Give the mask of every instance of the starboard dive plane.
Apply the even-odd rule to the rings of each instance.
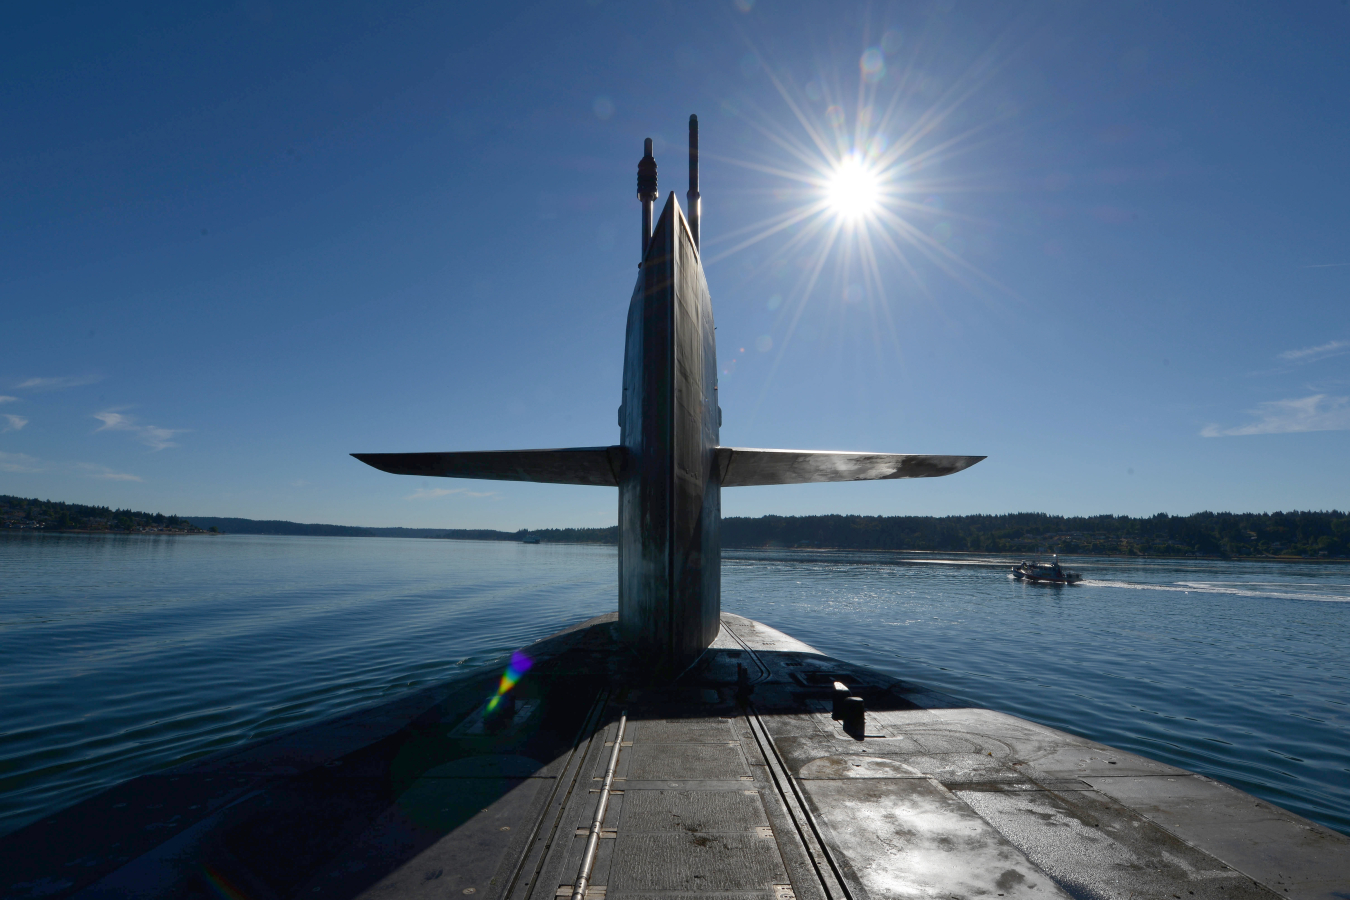
[[[739,448],[721,446],[714,319],[700,256],[701,200],[699,189],[697,116],[689,117],[689,178],[687,218],[670,192],[653,232],[653,208],[658,197],[657,170],[650,137],[638,166],[637,195],[642,207],[642,260],[627,319],[622,399],[618,412],[621,443],[605,447],[465,452],[352,454],[375,468],[395,474],[619,487],[619,627],[626,641],[643,651],[657,673],[677,674],[697,659],[718,634],[720,609],[720,492],[723,487],[935,477],[962,471],[985,457],[965,456]]]

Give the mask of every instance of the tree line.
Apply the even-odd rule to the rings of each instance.
[[[179,516],[133,510],[0,495],[0,528],[13,530],[145,531],[195,532],[203,530],[190,521]]]
[[[1039,513],[934,517],[924,516],[856,516],[846,515],[734,517],[722,521],[722,546],[733,549],[798,548],[995,553],[1017,555],[1047,553],[1174,557],[1196,556],[1230,558],[1278,557],[1350,559],[1350,514],[1334,510],[1261,513],[1198,513],[1181,517],[1161,513],[1148,517],[1112,516],[1065,517]],[[212,531],[241,534],[430,538],[460,540],[617,544],[617,527],[519,530],[361,527],[236,518],[167,516],[160,514],[0,495],[0,525],[9,528]]]
[[[1065,517],[1039,513],[934,517],[920,516],[857,516],[845,515],[732,517],[722,520],[722,545],[727,548],[801,548],[966,552],[1033,555],[1045,553],[1176,557],[1197,556],[1229,558],[1251,557],[1350,558],[1350,515],[1336,510],[1324,512],[1224,513],[1202,512],[1183,517],[1162,513],[1149,517],[1114,516]],[[616,544],[617,527],[533,530],[527,533],[545,542]]]
[[[1151,556],[1350,558],[1350,515],[1335,510],[1326,512],[1222,513],[1204,512],[1177,517],[1162,513],[1149,517],[1114,516],[1066,517],[1037,513],[935,517],[907,516],[855,516],[833,515],[792,517],[730,518],[723,521],[723,544],[727,547],[798,547],[1023,554],[1050,553]]]

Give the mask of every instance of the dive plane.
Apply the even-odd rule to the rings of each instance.
[[[372,467],[394,474],[618,487],[619,631],[652,662],[654,671],[675,675],[692,664],[717,637],[720,612],[720,490],[725,487],[918,478],[952,475],[986,458],[970,456],[721,447],[715,331],[709,291],[700,256],[701,204],[699,185],[697,116],[689,117],[689,161],[688,218],[671,191],[653,231],[653,208],[658,196],[657,171],[650,137],[638,166],[637,195],[642,207],[642,259],[627,318],[622,398],[617,414],[622,436],[618,445],[580,448],[459,452],[351,454]]]

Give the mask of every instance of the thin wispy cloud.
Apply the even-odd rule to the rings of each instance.
[[[41,460],[26,454],[18,453],[9,453],[0,451],[0,471],[15,473],[29,473],[43,471]]]
[[[1350,430],[1350,397],[1315,394],[1304,398],[1264,402],[1248,412],[1256,419],[1245,425],[1229,428],[1211,424],[1200,432],[1203,437],[1213,437],[1292,433],[1335,430]]]
[[[0,395],[0,404],[12,402],[17,402],[18,398],[13,396],[4,395]]]
[[[7,420],[7,424],[1,431],[18,431],[28,424],[29,419],[25,417],[11,414],[7,414],[2,417]]]
[[[186,429],[170,429],[152,425],[141,425],[133,418],[115,410],[107,410],[93,415],[104,424],[95,431],[125,431],[131,433],[139,440],[156,451],[179,445],[172,439],[178,434],[185,433]]]
[[[88,477],[108,480],[140,482],[144,480],[135,474],[120,472],[100,464],[76,462],[55,462],[45,461],[24,453],[11,453],[0,451],[0,472],[21,473],[35,473],[47,471],[74,472]]]
[[[133,474],[117,472],[105,466],[87,463],[78,463],[75,467],[88,477],[108,480],[142,482],[142,478]]]
[[[101,376],[93,375],[80,376],[40,377],[30,378],[14,386],[20,390],[48,391],[53,390],[59,390],[87,385],[101,380]]]
[[[1309,363],[1350,352],[1350,341],[1340,340],[1334,340],[1323,344],[1311,347],[1290,350],[1279,354],[1277,358],[1284,361],[1302,364]]]
[[[406,496],[405,500],[428,499],[433,499],[457,494],[469,497],[487,497],[494,496],[496,492],[481,492],[471,491],[465,488],[419,488],[411,494]]]

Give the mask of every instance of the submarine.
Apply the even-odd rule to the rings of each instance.
[[[723,487],[946,476],[967,468],[985,457],[721,447],[715,329],[709,291],[699,255],[701,211],[697,116],[689,120],[689,179],[687,219],[671,191],[653,228],[658,179],[650,137],[638,166],[637,195],[642,207],[641,262],[627,317],[621,403],[618,408],[621,443],[607,447],[436,453],[356,453],[356,459],[393,474],[609,486],[618,488],[618,630],[623,641],[647,658],[652,676],[675,676],[695,662],[711,644],[720,630],[720,492]]]
[[[984,457],[723,447],[711,300],[701,263],[697,118],[691,117],[686,208],[670,192],[658,216],[657,170],[650,139],[638,167],[642,258],[628,313],[618,445],[560,449],[352,454],[373,467],[394,474],[578,484],[618,488],[618,609],[516,650],[507,664],[125,782],[0,839],[0,898],[465,898],[502,900],[880,900],[884,898],[1350,898],[1350,838],[1210,778],[950,696],[825,654],[792,636],[720,608],[720,490],[736,486],[947,476]]]

